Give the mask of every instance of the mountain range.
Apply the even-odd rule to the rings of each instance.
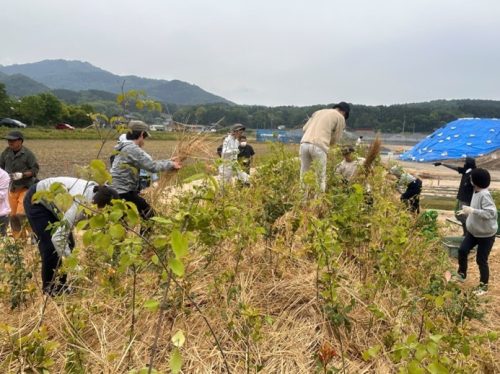
[[[120,76],[99,68],[87,62],[57,59],[59,60],[45,60],[33,63],[19,64],[4,66],[0,66],[0,81],[6,85],[7,94],[20,97],[50,91],[57,95],[58,90],[73,91],[77,92],[82,91],[102,92],[104,97],[108,93],[114,96],[122,91],[122,86],[125,82],[125,90],[136,89],[145,91],[148,96],[161,102],[182,105],[191,105],[215,103],[232,103],[226,99],[206,91],[195,85],[178,80],[166,80],[145,78],[132,75],[126,76]]]

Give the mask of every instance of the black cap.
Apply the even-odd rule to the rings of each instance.
[[[491,178],[489,172],[485,169],[480,168],[476,168],[471,171],[471,178],[473,185],[474,185],[480,188],[488,188],[490,184]]]
[[[350,105],[348,103],[344,102],[339,102],[339,103],[334,105],[333,108],[334,109],[338,109],[344,112],[345,114],[344,116],[346,120],[349,118],[350,109]]]
[[[238,124],[234,124],[231,128],[231,131],[234,131],[245,130],[245,126],[241,124],[237,123]]]
[[[4,138],[4,139],[11,140],[17,140],[19,139],[24,140],[24,138],[23,134],[19,131],[10,131]]]
[[[351,153],[355,152],[355,151],[354,147],[350,146],[343,147],[341,151],[342,155],[347,155]]]

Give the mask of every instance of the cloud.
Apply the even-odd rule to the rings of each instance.
[[[12,30],[0,36],[1,49],[0,64],[24,63],[50,58],[81,59],[115,73],[187,81],[238,103],[274,105],[302,105],[346,100],[357,103],[377,104],[416,101],[443,98],[482,98],[499,99],[500,76],[496,73],[500,52],[498,47],[500,2],[489,0],[468,1],[462,0],[354,1],[346,2],[319,0],[306,1],[221,0],[214,2],[189,0],[185,1],[147,0],[142,2],[109,0],[105,1],[26,0],[4,4],[0,19],[4,30]]]

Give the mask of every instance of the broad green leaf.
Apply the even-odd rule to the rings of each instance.
[[[419,345],[416,350],[415,355],[416,358],[420,361],[421,361],[428,355],[427,352],[427,351],[423,345]]]
[[[62,193],[58,193],[55,197],[54,202],[56,206],[61,212],[65,212],[70,208],[73,203],[73,196],[66,192]]]
[[[173,374],[175,374],[179,373],[182,367],[182,357],[178,348],[174,348],[174,349],[170,358],[169,365],[171,370]]]
[[[175,258],[171,258],[168,262],[168,266],[177,276],[181,277],[183,276],[185,272],[184,265],[179,259]]]
[[[90,231],[85,231],[82,236],[84,246],[88,246],[91,245],[93,237],[93,235],[92,231],[88,230]]]
[[[433,356],[437,356],[438,354],[438,346],[435,342],[431,341],[427,343],[426,348],[429,353]]]
[[[101,214],[97,214],[90,219],[89,222],[91,228],[96,229],[102,228],[105,226],[106,222],[105,216]]]
[[[419,362],[415,360],[412,360],[409,364],[407,368],[407,370],[408,374],[424,374],[425,372],[425,370],[421,367]]]
[[[158,235],[160,236],[156,236],[153,240],[153,246],[157,249],[163,249],[168,244],[168,240],[166,236],[164,235]]]
[[[177,229],[171,233],[171,243],[172,249],[174,252],[177,258],[180,258],[185,257],[188,253],[188,240],[185,234],[180,233]]]
[[[77,226],[75,226],[77,230],[83,230],[87,227],[88,223],[88,220],[84,220],[86,219],[80,221],[75,225]]]
[[[144,304],[144,307],[149,310],[154,312],[154,311],[158,310],[160,304],[159,301],[153,299],[149,299],[151,300],[147,300]]]
[[[156,265],[159,265],[159,259],[157,255],[153,255],[151,258],[151,262]]]
[[[95,242],[96,247],[103,249],[106,249],[111,246],[111,235],[106,233],[103,234],[98,236],[98,239],[96,243]]]
[[[449,370],[447,368],[437,361],[435,361],[433,362],[427,366],[427,368],[431,374],[448,374],[449,372]]]
[[[178,348],[180,348],[184,345],[185,339],[185,337],[182,330],[178,330],[172,337],[171,339],[174,346]]]
[[[126,231],[124,227],[121,224],[117,223],[118,224],[114,224],[109,228],[109,232],[112,238],[118,240],[122,239],[125,235]]]
[[[112,222],[116,222],[122,218],[123,216],[123,212],[120,210],[114,210],[109,214],[109,218]]]
[[[430,335],[430,339],[433,341],[437,343],[439,343],[439,342],[443,337],[443,335],[440,335],[436,334],[434,335]]]
[[[138,212],[134,209],[130,209],[128,210],[127,211],[127,218],[130,224],[133,226],[139,223],[139,217]]]
[[[159,222],[158,223],[166,225],[171,223],[171,221],[163,217],[157,216],[154,217],[153,218],[152,216],[151,221]]]

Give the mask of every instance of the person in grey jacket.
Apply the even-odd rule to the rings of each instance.
[[[143,219],[150,219],[153,215],[153,210],[144,198],[139,195],[140,187],[140,169],[153,173],[177,170],[181,168],[181,163],[175,159],[171,160],[160,160],[154,161],[151,156],[142,149],[145,139],[149,136],[148,127],[145,123],[141,121],[134,120],[129,122],[129,130],[126,135],[127,141],[121,142],[114,148],[117,152],[111,167],[112,186],[118,193],[120,198],[134,203]]]
[[[488,288],[489,272],[488,257],[495,241],[495,236],[498,230],[497,211],[494,201],[488,189],[491,179],[488,171],[481,168],[476,168],[471,171],[471,180],[474,187],[474,191],[470,206],[465,206],[459,213],[467,216],[466,223],[467,231],[459,249],[458,256],[459,267],[457,273],[458,280],[465,280],[467,275],[468,255],[471,249],[477,245],[476,261],[478,265],[480,274],[480,283],[478,288],[475,293],[479,295],[486,293]]]
[[[45,179],[31,186],[24,198],[23,204],[27,219],[37,238],[39,251],[42,261],[41,269],[43,292],[53,296],[67,291],[65,274],[57,276],[57,271],[61,262],[61,258],[69,255],[74,247],[75,243],[71,232],[76,223],[85,217],[78,207],[95,203],[99,209],[110,203],[112,199],[118,199],[118,193],[107,186],[100,186],[95,182],[69,177],[56,177]],[[43,200],[33,203],[33,196],[36,192],[49,191],[53,183],[59,183],[67,192],[73,196],[73,203],[67,211],[61,213],[53,204]],[[52,233],[48,226],[56,222],[63,223]]]

